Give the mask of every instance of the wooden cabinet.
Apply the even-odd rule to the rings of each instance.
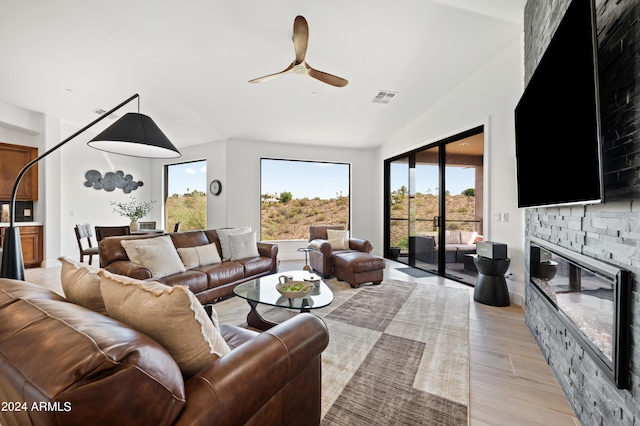
[[[43,260],[43,226],[20,226],[20,237],[24,264],[25,268],[36,267],[40,267]],[[4,236],[6,227],[0,227],[0,244],[4,245]]]
[[[34,147],[10,144],[0,142],[0,200],[10,200],[11,194],[16,177],[25,165],[38,156],[38,149]],[[36,164],[24,176],[18,188],[16,199],[25,201],[37,200],[38,196],[38,165]]]

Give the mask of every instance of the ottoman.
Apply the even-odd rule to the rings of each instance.
[[[338,280],[348,282],[352,288],[358,288],[360,284],[371,282],[375,285],[380,284],[383,279],[383,274],[385,266],[385,259],[367,253],[354,251],[336,253],[333,256],[333,262],[335,274]]]

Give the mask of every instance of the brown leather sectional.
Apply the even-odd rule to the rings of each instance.
[[[225,261],[215,264],[202,266],[162,278],[153,278],[167,285],[187,285],[202,304],[210,303],[220,298],[233,294],[233,288],[243,282],[263,276],[277,273],[278,267],[277,258],[278,248],[277,244],[258,242],[257,246],[260,257]],[[142,280],[151,279],[152,275],[150,270],[142,265],[130,261],[125,250],[119,242],[124,239],[152,238],[157,236],[132,235],[106,238],[100,241],[99,248],[100,266],[110,272]],[[171,238],[176,248],[182,248],[200,246],[215,243],[221,256],[222,252],[216,230],[206,230],[202,231],[191,231],[172,233],[168,234]]]
[[[258,425],[319,424],[321,412],[321,354],[328,344],[328,331],[323,321],[311,314],[301,314],[261,334],[235,326],[223,325],[220,331],[232,350],[223,357],[213,360],[194,376],[184,378],[174,360],[156,341],[120,322],[72,303],[48,289],[23,281],[0,279],[0,400],[3,404],[0,414],[0,425],[86,425],[90,424],[185,425]]]

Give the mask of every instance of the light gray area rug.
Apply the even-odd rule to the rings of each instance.
[[[331,341],[322,356],[322,425],[468,425],[469,378],[469,290],[428,284],[419,284],[386,279],[380,286],[365,286],[354,290],[346,283],[328,279],[327,284],[334,293],[334,301],[330,306],[311,311],[327,323]],[[249,306],[244,299],[235,297],[214,305],[221,322],[245,326]],[[260,306],[262,316],[273,321],[281,322],[297,313],[289,310]]]

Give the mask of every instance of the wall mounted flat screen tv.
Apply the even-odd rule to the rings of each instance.
[[[592,0],[573,0],[566,12],[530,80],[515,110],[516,151],[518,206],[523,207],[603,202],[603,184],[600,137],[600,121],[597,52],[595,17]]]

